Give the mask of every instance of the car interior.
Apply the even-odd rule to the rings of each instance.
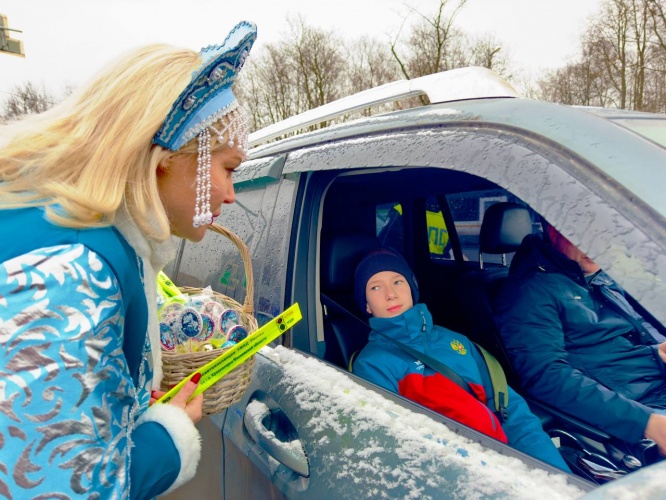
[[[366,317],[353,302],[354,270],[361,257],[377,246],[390,246],[401,252],[416,274],[421,298],[431,312],[435,323],[463,334],[492,353],[502,366],[510,385],[520,393],[520,384],[503,346],[493,315],[493,302],[502,291],[502,285],[508,274],[511,258],[525,235],[541,230],[541,217],[509,192],[486,180],[466,173],[441,169],[387,169],[378,173],[347,173],[340,175],[331,183],[324,199],[320,240],[320,296],[323,309],[325,360],[353,372],[353,358],[367,342],[369,330]],[[587,422],[582,422],[543,403],[526,397],[528,403],[560,450],[574,473],[599,484],[609,481],[657,460],[657,446],[650,441],[632,445],[620,442]]]

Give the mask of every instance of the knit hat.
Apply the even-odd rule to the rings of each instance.
[[[366,255],[359,263],[356,268],[355,275],[355,287],[354,291],[356,303],[361,311],[366,312],[366,286],[371,277],[380,272],[387,271],[393,271],[398,273],[405,277],[410,287],[414,304],[418,302],[419,295],[418,290],[418,286],[415,275],[403,257],[398,253],[386,248],[381,248]]]

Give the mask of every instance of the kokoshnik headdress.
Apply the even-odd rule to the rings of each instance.
[[[256,38],[256,27],[252,22],[242,21],[233,28],[222,44],[203,48],[200,53],[202,60],[201,66],[193,73],[191,82],[183,91],[173,105],[162,126],[153,139],[153,143],[175,152],[196,136],[198,140],[197,196],[193,221],[193,227],[212,223],[212,215],[210,205],[210,130],[217,136],[219,142],[223,142],[226,134],[229,148],[236,146],[244,155],[247,147],[248,119],[244,111],[239,105],[231,89],[238,73],[242,67]],[[226,123],[222,123],[215,127],[215,123],[226,117]]]

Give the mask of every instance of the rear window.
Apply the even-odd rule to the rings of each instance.
[[[488,207],[498,202],[511,201],[521,203],[515,196],[503,189],[462,192],[444,195],[442,199],[446,201],[452,216],[464,261],[479,262],[479,234],[484,215]],[[420,237],[427,239],[431,261],[450,261],[454,260],[449,231],[446,225],[437,197],[431,196],[425,200],[425,222],[426,232]],[[376,235],[381,245],[391,247],[404,254],[405,248],[404,236],[405,232],[404,212],[408,209],[397,201],[377,205],[375,210],[376,226]],[[501,264],[506,257],[509,263],[512,256],[486,254],[483,259],[485,263]],[[537,233],[541,228],[536,216],[532,212],[533,229]]]
[[[381,245],[391,247],[404,254],[404,235],[403,206],[398,201],[389,203],[381,204],[376,207],[376,235]],[[444,218],[436,198],[430,196],[426,202],[425,216],[426,220],[426,233],[422,237],[427,238],[431,259],[453,260],[453,255],[449,242],[449,237]]]

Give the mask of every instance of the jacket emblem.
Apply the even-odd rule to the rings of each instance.
[[[465,347],[461,342],[457,340],[453,340],[450,344],[453,350],[457,352],[461,355],[466,355],[467,351]]]

